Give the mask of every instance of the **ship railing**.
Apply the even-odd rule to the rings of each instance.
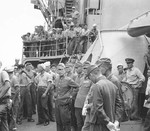
[[[67,52],[67,38],[60,38],[58,39],[43,40],[39,41],[29,41],[31,42],[24,41],[23,44],[23,55],[26,57],[43,57],[56,56],[63,55],[65,51],[65,55]]]
[[[89,42],[89,40],[87,36],[81,36],[71,38],[67,37],[63,37],[55,39],[53,38],[48,40],[32,41],[24,41],[23,44],[23,58],[36,57],[52,57],[50,56],[57,57],[68,56],[73,55],[79,53],[77,50],[78,50],[81,43],[82,43],[84,46],[86,42],[87,43],[86,48],[83,48],[83,53],[81,50],[80,52],[81,54],[85,54],[86,50],[87,50],[87,46]],[[79,38],[79,41],[77,40],[78,41],[75,40]],[[82,42],[84,41],[85,43]]]

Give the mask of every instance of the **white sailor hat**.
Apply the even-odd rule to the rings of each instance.
[[[44,69],[42,70],[45,70],[45,66],[46,67],[44,63],[38,65]]]
[[[124,67],[123,66],[122,62],[121,64],[120,62],[117,66],[117,68],[120,66]]]
[[[10,73],[14,71],[14,67],[12,66],[8,67],[6,67],[5,70],[6,72]]]
[[[93,24],[93,27],[96,27],[97,25],[98,24]]]
[[[48,61],[44,63],[45,67],[48,66],[52,65],[51,64],[50,61]]]

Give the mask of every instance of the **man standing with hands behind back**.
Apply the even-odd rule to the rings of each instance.
[[[121,115],[120,115],[122,111],[121,100],[119,96],[119,92],[118,89],[113,83],[106,79],[106,77],[101,74],[101,66],[98,67],[94,65],[92,65],[86,70],[88,70],[87,77],[94,83],[95,83],[91,89],[92,89],[92,96],[90,100],[89,99],[89,103],[92,103],[92,107],[90,109],[90,117],[89,121],[90,123],[90,127],[89,131],[111,131],[117,131],[119,127],[119,121],[121,117]]]

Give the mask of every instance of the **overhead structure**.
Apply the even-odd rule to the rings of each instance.
[[[54,12],[51,10],[54,9],[50,7],[55,7],[51,5],[53,5],[53,1],[51,0],[46,1],[48,0],[31,0],[31,3],[35,5],[36,7],[37,5],[37,7],[41,12],[44,17],[46,22],[47,22],[48,25],[50,25],[50,23],[52,20],[54,16]]]
[[[141,15],[130,21],[130,22],[127,29],[129,35],[133,37],[137,37],[143,35],[148,35],[146,36],[150,37],[150,11],[147,12]]]

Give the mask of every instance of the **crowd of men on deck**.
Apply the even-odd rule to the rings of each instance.
[[[39,54],[39,48],[37,43],[36,45],[36,42],[43,41],[43,42],[41,45],[41,53],[43,50],[42,56],[51,56],[52,54],[48,52],[63,50],[65,48],[67,48],[67,53],[70,55],[80,53],[86,53],[86,52],[89,47],[94,41],[95,40],[98,33],[97,25],[95,24],[94,23],[92,29],[88,29],[88,26],[85,24],[81,24],[75,25],[73,22],[72,18],[69,18],[65,24],[63,24],[62,28],[51,28],[47,30],[45,30],[43,26],[37,26],[35,27],[35,31],[33,34],[29,33],[26,34],[22,36],[22,37],[24,44],[24,53],[25,57],[37,57]],[[44,41],[49,41],[46,43],[44,45]]]
[[[72,57],[66,64],[62,63],[58,63],[58,65],[52,64],[48,61],[37,65],[35,69],[31,63],[21,64],[16,63],[13,67],[7,67],[0,71],[0,131],[10,131],[17,130],[17,124],[21,125],[23,121],[21,120],[27,119],[27,122],[32,122],[36,121],[31,117],[35,114],[39,115],[38,116],[38,121],[35,125],[42,125],[46,126],[50,124],[50,121],[56,121],[56,125],[57,131],[118,131],[120,127],[120,122],[128,120],[142,120],[139,114],[138,101],[139,90],[142,88],[142,85],[146,78],[138,68],[134,66],[134,58],[126,58],[125,60],[127,65],[125,69],[122,64],[118,64],[117,68],[118,70],[118,75],[115,76],[112,72],[112,63],[111,59],[107,58],[101,58],[96,61],[95,65],[91,65],[89,61],[82,63],[75,57]],[[130,110],[130,117],[126,112],[125,108],[126,104],[123,97],[122,82],[127,83],[131,87],[133,95],[133,99],[132,104]],[[150,127],[149,110],[147,116],[145,119],[145,131],[149,131]],[[150,90],[149,83],[146,90],[147,101],[149,102]],[[145,58],[147,65],[149,61],[148,55],[145,55]],[[0,62],[0,67],[2,66],[2,62]]]

